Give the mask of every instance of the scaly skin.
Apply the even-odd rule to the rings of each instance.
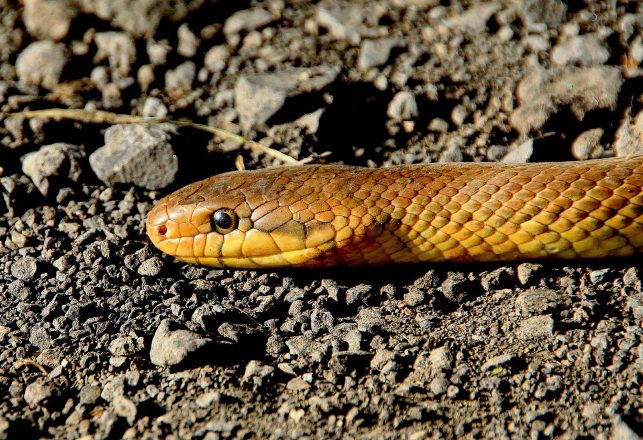
[[[391,262],[496,261],[547,258],[600,258],[632,255],[643,251],[643,156],[580,162],[525,164],[487,164],[471,163],[418,165],[371,169],[342,166],[316,166],[286,167],[221,174],[187,186],[163,199],[148,215],[146,231],[156,247],[181,260],[215,267],[258,268],[291,266],[306,267],[382,264]],[[217,233],[210,217],[221,208],[228,208],[236,219],[230,232]]]

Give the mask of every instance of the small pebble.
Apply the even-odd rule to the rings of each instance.
[[[535,277],[535,275],[544,267],[540,264],[534,263],[522,263],[518,265],[516,272],[517,277],[521,284],[525,285],[530,283]]]
[[[196,75],[196,70],[195,63],[191,61],[186,61],[175,68],[167,71],[165,75],[165,89],[169,92],[178,91],[185,93],[191,91]]]
[[[553,63],[559,65],[565,65],[574,64],[583,66],[600,65],[605,63],[609,58],[610,52],[605,43],[598,38],[595,34],[585,34],[587,35],[576,36],[563,41],[559,43],[552,49],[551,58]]]
[[[68,61],[68,54],[64,44],[58,44],[48,40],[33,42],[23,50],[18,56],[16,62],[16,72],[21,83],[28,86],[41,86],[46,89],[53,90],[58,84],[64,68]]]
[[[600,158],[603,152],[603,149],[600,142],[604,132],[602,128],[595,128],[583,132],[576,138],[572,144],[572,153],[574,157],[580,160],[583,160]]]
[[[393,38],[381,38],[383,39],[371,40],[364,40],[361,45],[357,63],[359,69],[366,70],[386,64],[389,58],[392,49],[400,45],[400,41]]]
[[[95,35],[95,41],[97,48],[97,52],[94,58],[94,62],[98,63],[104,60],[108,61],[113,77],[118,78],[123,78],[128,76],[130,72],[132,64],[136,61],[136,49],[133,38],[128,34],[123,32],[100,32]]]
[[[68,33],[72,21],[76,14],[76,9],[70,6],[66,0],[24,0],[23,20],[28,32],[33,36],[39,39],[44,40],[48,39],[58,41],[64,38]]]
[[[160,258],[156,257],[152,257],[152,258],[145,260],[139,267],[137,271],[140,275],[147,276],[154,276],[158,275],[161,271],[163,267],[163,262]]]
[[[178,42],[177,53],[182,56],[189,58],[193,57],[198,49],[199,41],[195,34],[191,31],[186,23],[184,23],[179,26],[177,33],[178,38]]]
[[[120,417],[124,417],[129,425],[133,425],[136,419],[137,411],[137,407],[135,403],[127,397],[121,395],[114,398],[111,403],[115,413]]]
[[[256,7],[251,9],[242,10],[236,12],[226,19],[223,27],[223,31],[226,36],[230,36],[242,32],[247,32],[261,28],[270,23],[273,19],[272,14],[264,9]]]
[[[228,48],[224,45],[218,45],[220,46],[215,46],[209,49],[205,55],[204,62],[205,67],[212,73],[217,72],[223,71],[225,68],[229,58],[230,58],[230,53]]]
[[[387,114],[393,121],[398,121],[408,120],[419,116],[417,104],[414,95],[407,91],[401,91],[396,93],[388,105]]]
[[[63,143],[56,143],[54,144],[42,146],[39,150],[27,154],[23,157],[22,166],[23,173],[30,177],[35,185],[42,194],[46,196],[57,193],[61,186],[55,184],[66,180],[77,182],[81,176],[82,172],[81,163],[85,155],[83,149],[79,146]]]
[[[39,381],[29,384],[26,388],[24,394],[24,398],[26,403],[30,406],[35,406],[41,403],[53,395],[53,390],[52,385]]]
[[[541,314],[555,309],[563,300],[561,293],[554,290],[540,288],[527,291],[522,293],[516,298],[515,305],[519,316],[527,317]]]
[[[101,390],[99,386],[93,385],[87,385],[83,386],[80,390],[79,395],[79,400],[81,404],[88,405],[93,405],[97,401],[101,394]]]
[[[177,365],[185,361],[196,353],[203,347],[212,342],[210,338],[204,338],[193,332],[181,329],[177,330],[171,330],[171,322],[168,320],[163,320],[157,329],[152,340],[150,351],[150,359],[152,363],[158,366],[170,366]]]
[[[518,334],[521,339],[532,339],[549,338],[553,337],[553,333],[554,321],[551,315],[543,315],[541,316],[536,316],[525,319],[521,324],[518,330]]]
[[[11,274],[13,277],[23,281],[29,281],[33,279],[37,273],[38,269],[37,259],[29,256],[17,258],[11,265]]]

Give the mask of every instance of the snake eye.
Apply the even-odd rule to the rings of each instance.
[[[222,208],[215,211],[212,215],[211,222],[212,230],[213,230],[221,234],[226,234],[230,232],[236,228],[237,224],[237,217],[235,213],[230,209],[226,208]]]

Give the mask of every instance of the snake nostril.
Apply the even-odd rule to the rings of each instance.
[[[162,225],[158,227],[158,232],[159,234],[164,236],[167,232],[167,227],[164,225]]]

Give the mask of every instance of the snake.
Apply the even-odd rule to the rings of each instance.
[[[182,261],[220,268],[258,269],[264,268],[375,265],[394,263],[487,262],[555,258],[566,259],[624,257],[643,252],[643,156],[581,161],[513,164],[499,163],[435,163],[372,168],[364,168],[342,165],[302,165],[223,173],[186,186],[160,200],[147,215],[146,228],[149,238],[158,249]]]

